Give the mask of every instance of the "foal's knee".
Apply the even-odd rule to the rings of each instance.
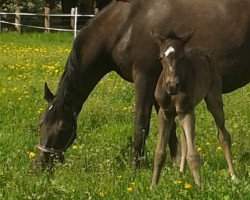
[[[198,170],[200,166],[200,157],[198,153],[190,155],[187,155],[187,161],[188,165],[191,170]]]

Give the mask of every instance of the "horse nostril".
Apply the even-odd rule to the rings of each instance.
[[[176,83],[176,89],[178,90],[180,88],[179,83]]]

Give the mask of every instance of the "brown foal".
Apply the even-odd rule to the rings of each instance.
[[[159,130],[154,162],[154,169],[151,188],[159,182],[160,173],[166,157],[166,146],[168,142],[171,128],[177,115],[182,129],[181,140],[182,152],[180,168],[180,172],[183,172],[186,160],[189,167],[194,177],[195,183],[200,187],[200,177],[199,173],[200,161],[199,155],[195,146],[195,120],[194,109],[196,105],[204,99],[206,103],[207,108],[214,118],[218,131],[218,139],[222,147],[229,169],[232,180],[235,180],[236,178],[232,162],[231,145],[231,139],[229,134],[225,127],[225,123],[222,98],[221,80],[220,76],[210,55],[206,52],[200,49],[194,48],[185,48],[186,43],[193,37],[193,31],[179,37],[174,32],[170,32],[165,38],[155,33],[153,35],[160,47],[160,57],[163,69],[157,83],[155,93],[155,97],[160,107],[158,114],[158,126]]]

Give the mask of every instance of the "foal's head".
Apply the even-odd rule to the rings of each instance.
[[[61,101],[58,97],[55,97],[49,89],[45,83],[45,94],[44,96],[48,103],[48,107],[43,114],[40,120],[40,140],[38,146],[38,151],[36,159],[36,164],[44,169],[48,167],[50,168],[53,167],[54,160],[59,159],[62,163],[64,159],[64,153],[68,147],[72,144],[76,136],[76,114],[65,100]]]
[[[176,95],[182,86],[182,81],[184,80],[185,74],[185,48],[186,43],[192,38],[194,31],[190,32],[187,33],[182,36],[177,36],[174,32],[170,31],[166,37],[164,37],[158,34],[154,33],[153,32],[153,36],[156,40],[159,45],[160,49],[160,52],[159,57],[160,57],[163,68],[161,77],[164,79],[167,90],[167,93],[171,95]]]

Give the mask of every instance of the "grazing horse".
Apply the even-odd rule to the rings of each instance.
[[[154,98],[155,87],[162,68],[161,64],[158,58],[159,48],[151,34],[151,29],[164,36],[170,29],[179,34],[186,32],[196,27],[196,34],[188,45],[194,47],[202,46],[210,51],[216,56],[217,66],[222,78],[222,87],[223,93],[229,92],[247,84],[250,80],[250,0],[237,1],[233,0],[199,0],[185,1],[163,0],[116,0],[99,12],[80,32],[75,39],[55,95],[45,86],[45,98],[49,103],[40,121],[40,138],[36,160],[37,164],[45,166],[52,162],[51,155],[58,155],[62,156],[75,137],[77,116],[81,110],[84,103],[93,89],[103,76],[111,71],[115,71],[124,79],[135,84],[135,113],[133,151],[136,167],[140,167],[140,159],[143,155],[146,138],[149,132],[150,118],[153,104],[157,111],[159,107]],[[171,155],[175,158],[178,145],[174,127],[171,132],[169,145]]]
[[[182,149],[180,172],[184,171],[185,160],[187,160],[188,165],[194,177],[195,183],[200,187],[200,178],[199,171],[200,161],[198,153],[195,146],[195,118],[194,109],[196,105],[205,99],[207,108],[214,118],[218,131],[218,137],[227,161],[230,173],[233,180],[236,178],[233,167],[231,152],[231,139],[229,134],[225,127],[225,122],[223,109],[222,94],[221,78],[210,55],[204,50],[196,48],[184,48],[194,33],[192,32],[187,33],[179,38],[174,32],[170,32],[166,37],[157,34],[153,34],[160,47],[160,57],[163,69],[158,80],[155,92],[155,97],[160,107],[158,114],[158,125],[159,131],[157,144],[155,154],[154,169],[151,188],[158,183],[162,167],[166,157],[166,146],[168,141],[171,128],[177,115],[182,129],[181,145]]]

